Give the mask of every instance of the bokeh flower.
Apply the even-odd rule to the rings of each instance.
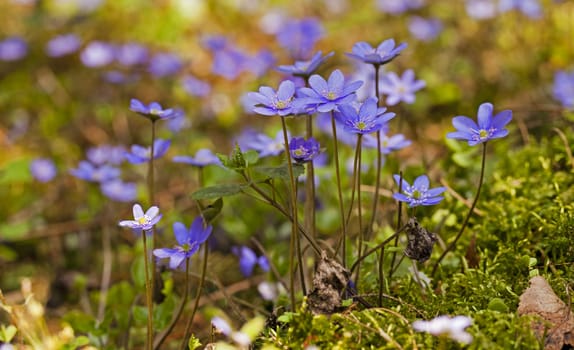
[[[159,258],[169,258],[169,267],[172,269],[176,269],[180,267],[185,260],[189,258],[198,251],[200,247],[209,237],[212,231],[213,227],[205,224],[203,218],[200,216],[194,220],[189,229],[182,222],[175,222],[173,225],[174,234],[178,245],[173,248],[164,248],[154,249],[153,255]]]
[[[42,182],[48,182],[53,179],[57,175],[57,171],[56,167],[54,163],[51,159],[43,158],[38,158],[33,160],[30,164],[30,171],[32,175],[37,181]]]
[[[416,38],[422,41],[427,42],[433,40],[442,32],[443,28],[443,24],[439,19],[433,18],[426,19],[422,17],[418,16],[413,16],[409,18],[408,25],[409,32]]]
[[[101,67],[112,63],[115,57],[116,48],[114,45],[100,41],[92,41],[84,48],[80,54],[80,58],[83,64],[88,67],[93,68]]]
[[[45,50],[47,55],[51,57],[59,57],[63,56],[68,55],[75,52],[80,48],[81,42],[78,36],[74,34],[62,34],[64,35],[59,35],[51,39],[46,45]]]
[[[248,150],[255,150],[259,153],[259,157],[275,156],[280,154],[285,151],[283,134],[281,130],[276,133],[276,137],[272,138],[265,134],[250,130],[245,130],[239,137],[237,141],[240,147],[243,151]]]
[[[197,97],[204,97],[208,95],[211,91],[211,85],[207,82],[199,79],[191,75],[187,75],[182,78],[181,84],[183,88],[189,95]]]
[[[429,321],[419,320],[412,323],[413,329],[419,332],[426,332],[436,336],[444,336],[464,344],[470,344],[473,338],[471,334],[468,333],[464,330],[472,324],[472,319],[466,316],[459,316],[451,317],[444,315],[435,318]]]
[[[255,266],[259,265],[263,271],[269,271],[269,262],[266,256],[261,256],[258,257],[254,251],[250,248],[246,246],[239,247],[233,247],[232,251],[235,255],[239,257],[240,270],[245,277],[251,276],[255,267]]]
[[[399,192],[393,194],[393,198],[399,201],[407,203],[409,207],[424,206],[429,206],[437,204],[445,198],[439,195],[446,191],[446,187],[429,188],[429,180],[426,175],[422,175],[416,178],[412,186],[403,178],[401,184],[401,180],[400,176],[395,174],[393,177],[397,185],[403,184]]]
[[[315,72],[322,63],[329,57],[333,56],[334,52],[331,52],[323,56],[321,51],[318,51],[310,60],[302,61],[297,61],[292,65],[282,65],[277,67],[278,71],[296,76],[303,77],[308,77]]]
[[[248,97],[256,103],[253,111],[258,114],[269,116],[277,115],[284,116],[294,113],[293,102],[295,91],[295,86],[293,82],[289,80],[286,80],[281,83],[276,91],[270,87],[264,86],[260,87],[258,92],[252,92],[248,93]]]
[[[385,113],[387,108],[377,108],[377,98],[371,97],[363,102],[358,110],[352,105],[348,104],[339,106],[338,112],[335,112],[335,116],[347,131],[356,134],[367,134],[381,130],[384,124],[391,120],[396,114],[391,112]]]
[[[553,94],[554,98],[560,102],[564,107],[570,108],[574,108],[574,71],[570,72],[563,71],[559,71],[554,74]]]
[[[103,182],[100,185],[101,192],[108,198],[120,202],[131,202],[136,199],[137,195],[137,187],[135,183],[131,182],[125,182],[118,178],[116,178],[111,180]]]
[[[315,44],[323,35],[323,28],[320,22],[315,18],[304,18],[299,20],[295,19],[286,21],[284,25],[279,30],[276,37],[279,44],[289,52],[294,59],[303,60],[309,57],[309,53],[312,51]]]
[[[323,77],[316,75],[312,75],[309,79],[309,88],[306,87],[299,89],[302,97],[301,104],[305,104],[314,108],[319,112],[329,112],[335,109],[338,105],[347,104],[353,102],[356,98],[355,91],[364,83],[361,81],[355,81],[350,83],[346,83],[343,73],[337,69],[331,73],[327,82]]]
[[[376,4],[379,9],[384,12],[392,14],[400,14],[405,12],[409,10],[418,9],[424,5],[424,0],[377,0]]]
[[[70,172],[73,176],[86,181],[95,182],[105,182],[116,178],[120,176],[120,170],[117,168],[107,164],[101,165],[95,165],[87,161],[80,161],[78,168],[71,169]]]
[[[156,77],[164,77],[178,73],[183,67],[183,63],[180,57],[173,53],[158,53],[153,56],[150,60],[148,68],[150,73]]]
[[[374,49],[368,42],[359,42],[354,45],[352,49],[352,53],[346,53],[347,56],[363,61],[363,62],[375,65],[382,65],[391,61],[396,57],[407,47],[407,43],[402,43],[397,46],[395,46],[394,38],[385,40]]]
[[[129,67],[137,65],[141,65],[147,62],[148,58],[148,49],[143,45],[134,42],[130,42],[120,46],[117,48],[116,57],[117,62],[124,66]]]
[[[318,155],[320,151],[320,147],[319,143],[315,138],[311,137],[306,140],[302,137],[293,137],[289,142],[289,148],[291,157],[295,162],[299,163],[303,163],[311,161],[314,157]]]
[[[220,159],[209,149],[199,149],[194,157],[188,156],[176,156],[171,159],[175,162],[189,164],[198,167],[204,167],[208,165],[217,165],[221,164]]]
[[[478,124],[466,116],[457,116],[453,118],[452,123],[457,131],[448,133],[447,138],[462,140],[467,140],[470,147],[487,141],[493,139],[505,137],[509,132],[505,127],[512,119],[512,110],[505,110],[493,116],[493,105],[490,103],[482,103],[479,107],[477,117]]]
[[[466,11],[469,17],[480,20],[489,19],[495,17],[497,14],[497,5],[494,0],[465,0],[465,5]]]
[[[21,59],[25,57],[28,52],[28,44],[22,38],[13,36],[0,41],[0,61],[16,61]]]
[[[503,13],[512,10],[517,10],[521,12],[525,15],[531,18],[540,18],[542,15],[542,8],[538,0],[500,0],[499,5],[499,10]]]
[[[148,231],[152,229],[154,225],[158,223],[162,216],[159,212],[159,208],[155,206],[150,207],[144,214],[142,207],[138,204],[134,204],[132,209],[133,213],[134,220],[121,220],[118,224],[123,227],[128,227],[137,232],[144,231]]]
[[[147,162],[151,159],[151,147],[146,147],[139,145],[131,145],[131,152],[125,152],[124,155],[127,161],[133,164],[139,164]],[[167,151],[171,143],[171,140],[157,139],[154,142],[154,153],[153,158],[156,159],[162,157]]]
[[[408,104],[414,103],[415,99],[415,92],[426,86],[425,80],[415,80],[415,76],[412,69],[409,69],[404,72],[400,78],[395,72],[390,72],[383,76],[381,80],[380,89],[380,93],[387,95],[386,102],[390,106],[395,105],[402,101]]]
[[[130,110],[140,114],[141,115],[148,118],[153,121],[170,118],[174,116],[174,109],[163,109],[161,105],[156,102],[152,102],[147,106],[140,101],[136,99],[130,99]]]

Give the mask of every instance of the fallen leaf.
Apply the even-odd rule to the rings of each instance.
[[[307,295],[307,303],[312,313],[317,314],[331,314],[342,308],[342,299],[341,295],[347,286],[349,281],[349,271],[344,268],[340,263],[335,260],[328,257],[324,250],[322,251],[321,258],[317,266],[313,280],[313,285],[314,289]]]
[[[519,315],[536,315],[541,317],[545,321],[536,321],[532,323],[532,328],[537,337],[541,338],[546,334],[544,350],[560,350],[567,346],[574,347],[574,318],[570,309],[554,292],[546,280],[540,276],[535,276],[530,279],[530,285],[520,297],[519,305],[517,311]]]

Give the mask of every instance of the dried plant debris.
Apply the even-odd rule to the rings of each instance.
[[[307,301],[310,311],[315,314],[331,314],[341,309],[342,298],[342,294],[348,284],[350,273],[337,261],[328,257],[324,250],[321,254],[321,258],[317,266],[313,280],[313,290],[307,296]]]
[[[541,338],[546,334],[544,350],[559,350],[574,347],[574,318],[571,310],[554,292],[546,280],[540,276],[535,276],[530,279],[530,285],[520,297],[519,305],[517,310],[519,315],[536,315],[541,317],[545,321],[537,321],[533,322],[532,327],[537,337]]]
[[[408,257],[422,263],[430,258],[434,244],[437,240],[436,234],[430,232],[420,225],[415,217],[411,217],[408,222],[405,229],[408,240],[407,246],[404,251],[404,254]]]

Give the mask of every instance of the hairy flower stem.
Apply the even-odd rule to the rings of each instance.
[[[395,268],[394,270],[396,259],[397,253],[395,250],[392,254],[390,267],[389,270],[389,280],[392,279],[392,276],[395,270]],[[402,211],[402,202],[398,201],[397,220],[397,228],[401,227]],[[401,192],[403,181],[403,174],[401,170],[399,173],[400,180],[399,181],[399,192]],[[399,242],[398,241],[398,236],[397,236],[394,243],[394,247],[397,247]]]
[[[431,276],[434,276],[437,270],[440,263],[446,255],[449,252],[453,250],[457,242],[462,235],[476,206],[480,193],[483,182],[485,169],[486,149],[486,142],[484,142],[483,147],[481,167],[481,171],[476,195],[474,199],[466,217],[458,233],[455,238],[447,247],[443,252],[436,262],[434,266],[432,271]]]
[[[314,170],[313,159],[307,163],[306,170],[305,197],[305,201],[304,208],[305,212],[304,221],[304,226],[313,238],[316,238],[316,231],[315,224],[316,220],[315,207],[315,193]],[[312,115],[308,115],[306,118],[306,138],[310,139],[313,135]],[[305,77],[305,85],[308,86],[308,77]]]
[[[364,234],[363,229],[362,216],[361,193],[361,188],[360,190],[361,180],[360,172],[361,166],[362,140],[362,134],[357,134],[357,140],[356,151],[355,155],[353,177],[353,187],[356,188],[357,198],[358,220],[358,226],[359,230],[358,235],[357,258],[359,259],[359,263],[357,266],[357,271],[355,279],[355,286],[357,287],[359,283],[360,275],[360,264],[362,252],[363,240],[363,236]]]
[[[374,224],[376,219],[376,215],[379,197],[379,193],[381,180],[382,154],[381,145],[381,132],[379,129],[376,133],[377,143],[377,160],[376,173],[375,188],[373,198],[370,221],[367,230],[366,238],[369,239],[371,236],[374,229]],[[374,65],[375,73],[374,82],[375,80],[375,96],[377,99],[377,108],[381,107],[380,106],[380,96],[378,80],[379,82],[379,71],[380,65]]]
[[[185,270],[184,291],[184,295],[182,300],[178,308],[176,315],[172,319],[169,325],[165,330],[161,332],[155,340],[153,348],[154,350],[160,348],[167,337],[172,331],[175,325],[178,321],[184,309],[187,302],[189,291],[189,272],[190,258],[187,258],[186,261]]]
[[[295,248],[296,252],[299,269],[301,287],[304,295],[307,295],[306,291],[304,275],[304,270],[302,254],[299,236],[298,227],[297,192],[296,180],[293,171],[291,156],[289,148],[289,142],[286,123],[284,117],[281,117],[285,151],[286,155],[288,168],[289,172],[291,192],[290,196],[291,200],[291,208],[293,220],[292,225],[291,248]],[[294,252],[290,251],[290,292],[292,308],[295,309],[295,301],[294,288],[295,272],[293,268],[294,261]]]
[[[189,338],[191,334],[191,329],[193,322],[194,317],[199,305],[200,300],[202,291],[206,277],[208,257],[209,253],[208,244],[206,241],[204,244],[204,259],[203,259],[201,275],[193,308],[185,328],[183,341],[180,346],[180,350],[187,349]]]
[[[339,203],[340,215],[341,219],[342,231],[341,237],[342,245],[341,260],[343,268],[346,268],[346,248],[347,232],[345,214],[342,192],[341,183],[341,179],[339,161],[338,146],[336,126],[335,119],[333,110],[331,112],[331,121],[333,136],[334,157],[336,173],[337,187]]]
[[[153,309],[152,290],[153,292],[150,276],[149,264],[148,259],[147,237],[147,232],[143,230],[142,235],[144,255],[145,282],[146,292],[146,304],[148,312],[147,325],[147,338],[146,349],[151,350],[153,349]]]

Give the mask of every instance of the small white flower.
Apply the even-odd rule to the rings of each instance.
[[[456,316],[452,318],[448,316],[444,315],[443,316],[439,316],[429,321],[419,320],[413,322],[413,329],[420,332],[426,332],[436,336],[440,336],[445,335],[452,339],[461,343],[468,344],[472,343],[472,335],[464,330],[472,324],[472,319],[465,316]]]

